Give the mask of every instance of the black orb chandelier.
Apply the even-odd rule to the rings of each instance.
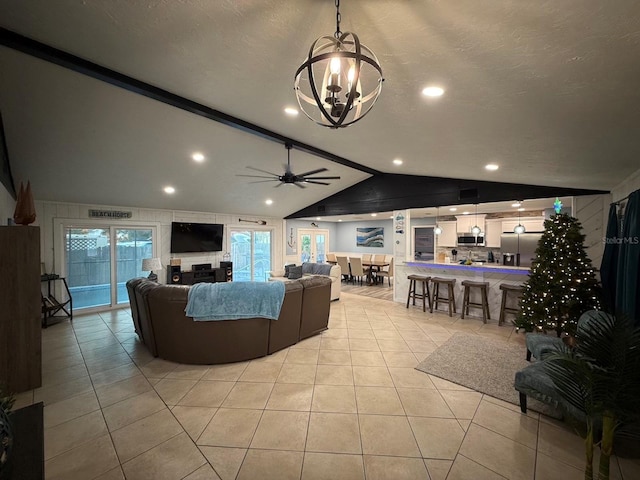
[[[296,71],[294,86],[299,106],[306,116],[319,125],[335,129],[351,125],[366,115],[372,108],[381,92],[384,79],[380,65],[373,51],[361,43],[355,33],[340,31],[340,0],[335,0],[336,12],[336,31],[333,36],[323,36],[314,41],[309,50],[308,57]]]

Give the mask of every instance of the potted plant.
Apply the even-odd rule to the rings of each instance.
[[[4,478],[3,473],[4,470],[9,458],[13,444],[13,436],[9,414],[15,399],[12,395],[5,395],[0,385],[0,478]]]
[[[597,479],[602,480],[609,479],[610,457],[613,451],[615,433],[631,433],[629,427],[640,421],[640,330],[628,318],[595,311],[591,315],[588,328],[582,329],[577,336],[575,346],[562,346],[558,352],[545,358],[544,365],[556,388],[558,394],[568,403],[584,414],[586,419],[585,444],[586,453],[585,480],[593,480],[593,446],[600,446],[600,457]]]

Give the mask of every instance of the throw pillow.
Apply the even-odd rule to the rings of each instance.
[[[302,278],[302,266],[291,266],[289,269],[289,274],[287,278],[292,279],[298,279]]]
[[[289,278],[289,272],[290,267],[295,266],[295,264],[287,264],[283,267],[285,268],[285,272],[284,276],[287,278]]]

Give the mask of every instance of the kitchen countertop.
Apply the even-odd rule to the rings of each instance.
[[[502,273],[520,275],[528,275],[530,268],[528,267],[506,266],[501,264],[489,263],[483,263],[468,265],[464,265],[456,263],[441,263],[433,261],[411,261],[405,263],[406,266],[424,268],[442,268],[454,270],[463,270],[487,273]]]

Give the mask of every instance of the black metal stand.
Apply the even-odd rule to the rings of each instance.
[[[73,319],[73,315],[72,298],[65,278],[55,274],[47,274],[41,276],[41,282],[47,282],[47,291],[46,295],[41,292],[42,306],[42,324],[43,328],[47,328],[49,319],[64,319],[68,318],[71,322]],[[52,293],[52,283],[58,280],[62,281],[67,295],[67,300],[63,301],[59,301]]]

